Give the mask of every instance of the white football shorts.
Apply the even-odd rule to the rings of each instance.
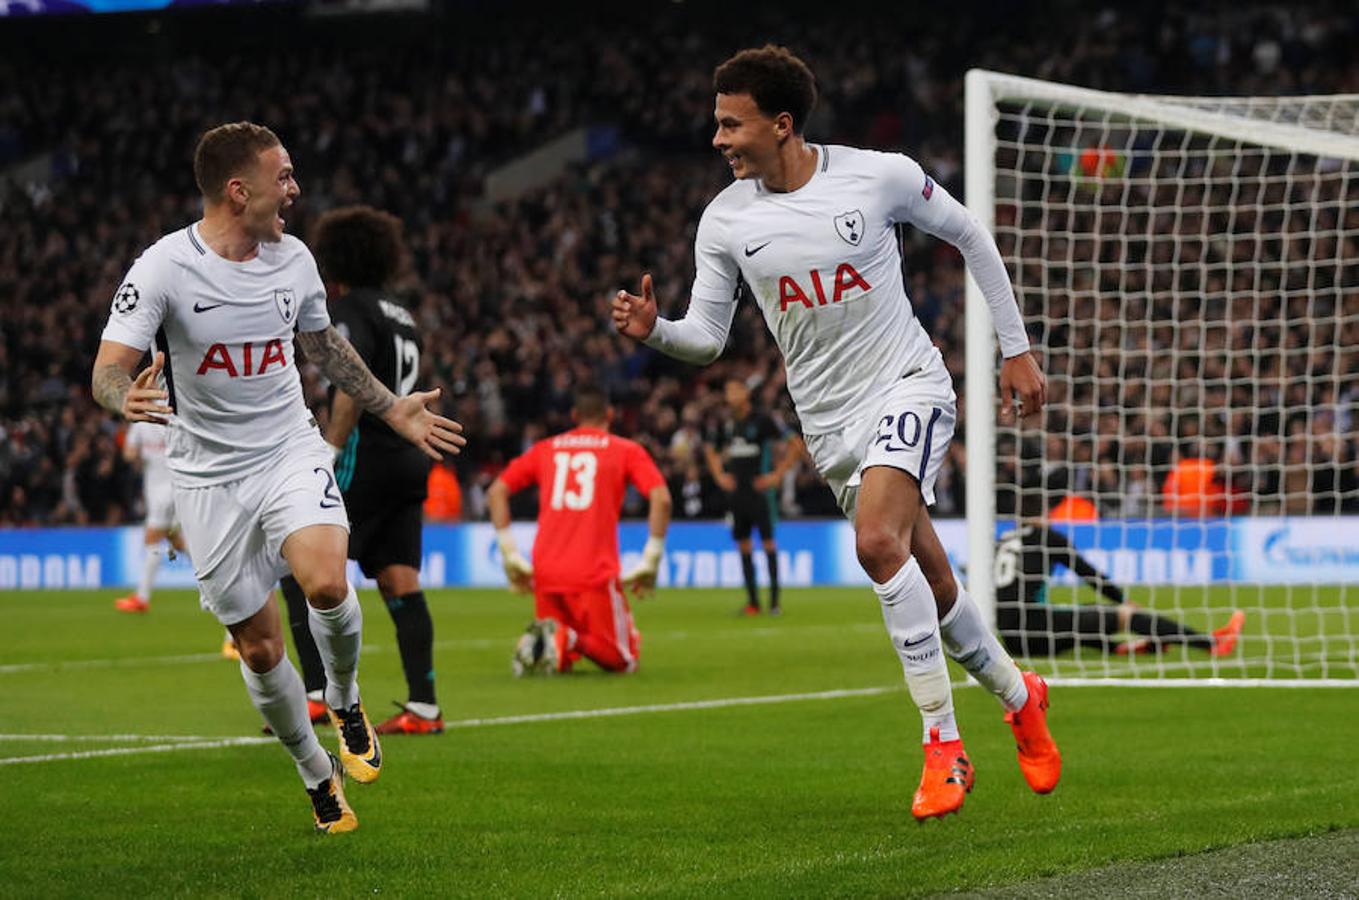
[[[941,364],[910,373],[899,379],[851,418],[842,430],[805,437],[806,446],[819,472],[827,482],[847,518],[854,520],[858,489],[865,469],[875,466],[889,466],[907,472],[918,482],[926,506],[935,503],[934,486],[956,426],[956,401],[950,375]]]
[[[146,514],[145,523],[146,528],[170,531],[176,522],[173,485],[168,476],[160,478],[144,477],[143,490]]]
[[[201,605],[226,626],[245,620],[261,609],[278,579],[289,571],[280,549],[290,534],[309,525],[334,524],[349,530],[348,516],[333,472],[332,455],[318,435],[314,443],[308,440],[304,446],[293,445],[273,463],[237,481],[203,488],[175,488],[175,506],[199,585]]]

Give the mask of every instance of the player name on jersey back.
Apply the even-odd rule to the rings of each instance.
[[[549,439],[552,448],[608,448],[611,441],[608,434],[596,434],[566,433]]]
[[[267,466],[293,441],[321,440],[306,408],[294,357],[294,331],[319,331],[330,325],[324,289],[311,254],[302,242],[286,234],[281,242],[260,244],[257,257],[245,262],[228,261],[207,248],[196,225],[168,234],[141,254],[116,293],[103,338],[139,349],[159,350],[167,354],[164,375],[174,412],[169,428],[166,459],[177,483],[190,488],[230,482]]]

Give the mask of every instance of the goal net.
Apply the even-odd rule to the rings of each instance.
[[[1108,93],[973,70],[967,80],[967,205],[995,235],[1048,381],[1048,405],[1041,421],[1003,428],[996,419],[999,360],[987,304],[969,278],[967,306],[967,486],[969,590],[994,617],[1007,643],[1039,670],[1062,679],[1263,680],[1273,683],[1359,685],[1359,250],[1359,95],[1255,98],[1159,97]],[[1091,588],[1061,539],[1045,538],[1042,522],[1126,595],[1122,606]],[[1239,640],[1214,636],[1244,612]],[[1034,574],[1035,561],[1061,561],[1053,575]]]

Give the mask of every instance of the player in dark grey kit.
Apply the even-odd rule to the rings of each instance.
[[[399,713],[376,727],[379,734],[424,734],[442,732],[444,723],[435,697],[432,655],[433,626],[419,579],[422,551],[422,506],[426,496],[429,461],[418,449],[409,446],[381,421],[361,411],[345,393],[333,390],[326,439],[336,454],[335,475],[351,520],[349,553],[367,577],[374,578],[394,623],[409,694]],[[331,302],[330,307],[337,331],[346,336],[377,377],[398,397],[410,390],[418,374],[421,346],[415,320],[408,309],[385,289],[395,275],[401,259],[401,223],[393,216],[362,205],[330,211],[318,220],[313,245]],[[293,631],[307,682],[307,635]],[[291,611],[299,596],[295,584],[282,584]]]
[[[705,455],[712,478],[726,495],[733,537],[738,542],[747,597],[744,614],[757,615],[760,611],[752,552],[752,532],[758,527],[767,560],[770,583],[769,614],[780,615],[777,548],[774,535],[775,511],[774,489],[802,451],[801,438],[791,435],[771,417],[753,408],[749,388],[743,380],[733,377],[726,381],[725,398],[730,413],[705,436]],[[775,445],[781,442],[785,445],[778,464],[770,468]]]
[[[1244,621],[1244,613],[1238,610],[1224,626],[1206,635],[1164,616],[1143,610],[1126,602],[1122,589],[1081,556],[1063,534],[1036,520],[1028,520],[1000,537],[996,550],[995,570],[997,628],[1008,651],[1017,656],[1035,657],[1059,654],[1079,645],[1123,654],[1155,651],[1165,646],[1180,645],[1204,650],[1217,657],[1232,653]],[[1049,576],[1061,565],[1071,570],[1113,604],[1054,605],[1046,602]],[[1115,635],[1128,631],[1143,637],[1121,643]]]

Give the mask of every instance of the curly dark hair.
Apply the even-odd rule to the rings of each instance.
[[[353,288],[384,288],[394,277],[400,264],[402,249],[402,223],[395,215],[364,205],[357,205],[329,210],[318,219],[311,243],[322,275],[327,280],[341,283]]]
[[[741,50],[714,70],[714,90],[722,94],[749,93],[760,111],[772,118],[787,111],[793,119],[793,132],[800,135],[818,97],[814,75],[802,60],[785,47],[767,43],[764,47]]]

